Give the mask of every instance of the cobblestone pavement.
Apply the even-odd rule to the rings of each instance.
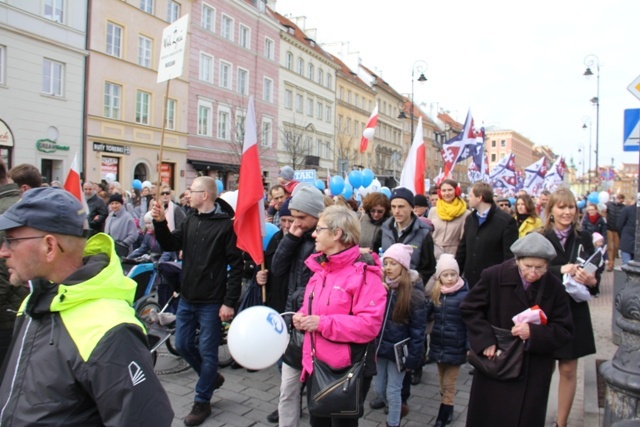
[[[277,368],[273,367],[256,372],[248,372],[243,369],[234,370],[227,368],[220,370],[226,380],[222,388],[215,393],[212,402],[212,415],[205,421],[204,426],[274,426],[265,419],[277,406],[280,377]],[[434,424],[440,402],[437,370],[435,364],[425,366],[421,384],[412,387],[412,395],[409,401],[410,413],[402,421],[401,426],[429,426]],[[597,348],[596,359],[611,359],[617,348],[612,341],[611,327],[613,290],[613,273],[604,273],[601,283],[601,295],[590,302],[591,312]],[[161,382],[169,395],[175,414],[172,426],[184,426],[182,419],[190,412],[197,376],[189,368],[177,373],[160,375]],[[452,427],[464,427],[469,393],[473,376],[469,374],[470,365],[463,365],[458,378]],[[583,408],[584,390],[583,383],[585,363],[583,358],[579,363],[578,388],[569,422],[570,427],[583,426]],[[382,410],[371,410],[367,404],[364,417],[359,424],[364,427],[377,427],[385,425],[386,418]],[[551,388],[547,414],[547,425],[553,425],[557,406],[557,375],[555,375]],[[159,358],[156,368],[160,371],[180,370],[179,360],[164,352]],[[308,414],[305,410],[301,420],[301,425],[308,425]],[[370,392],[368,398],[372,398],[374,392]]]

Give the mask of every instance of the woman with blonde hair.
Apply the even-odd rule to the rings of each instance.
[[[595,273],[589,273],[582,268],[578,258],[586,259],[595,252],[591,234],[580,229],[579,214],[575,197],[569,189],[563,188],[557,190],[550,195],[546,210],[547,214],[546,220],[542,233],[552,244],[556,252],[556,257],[550,260],[549,271],[561,280],[567,281],[569,275],[580,285],[586,286],[590,293],[594,294],[598,280]],[[588,302],[576,302],[572,297],[568,297],[575,330],[572,340],[566,345],[554,353],[554,357],[558,360],[559,382],[558,393],[558,409],[556,425],[560,427],[566,427],[569,415],[576,391],[578,358],[595,353],[596,349]]]

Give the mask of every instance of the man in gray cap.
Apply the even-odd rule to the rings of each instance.
[[[6,230],[6,238],[0,249],[0,257],[5,259],[13,285],[28,282],[31,292],[18,313],[14,338],[1,376],[0,397],[0,424],[5,425],[171,425],[173,414],[168,397],[155,375],[143,325],[136,318],[132,306],[137,284],[124,276],[111,239],[101,232],[86,242],[86,213],[79,201],[65,190],[46,187],[26,191],[20,200],[0,216],[0,230]]]
[[[294,191],[288,205],[291,215],[294,219],[289,231],[281,240],[272,259],[271,274],[277,277],[289,277],[285,280],[281,280],[282,285],[288,284],[288,295],[285,311],[296,311],[301,307],[305,288],[312,273],[304,262],[315,250],[315,240],[312,235],[316,228],[320,212],[324,209],[324,198],[321,192],[314,186],[307,184],[299,184]],[[298,425],[300,416],[300,396],[302,383],[300,382],[302,349],[287,348],[282,369],[279,408],[266,418],[271,422],[279,422],[282,426]],[[288,357],[296,354],[295,361]]]

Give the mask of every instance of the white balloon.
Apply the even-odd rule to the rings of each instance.
[[[357,189],[357,192],[363,197],[368,195],[369,193],[369,187],[365,188],[363,187],[361,187]]]
[[[601,191],[599,194],[599,202],[605,204],[610,200],[610,196],[608,192],[604,191]]]
[[[374,136],[375,132],[375,128],[366,128],[363,132],[363,137],[369,140],[371,140]]]
[[[258,370],[266,368],[276,363],[283,354],[288,344],[289,336],[286,325],[282,317],[272,308],[265,306],[254,306],[241,311],[231,322],[227,338],[229,351],[237,363],[248,369]]]
[[[115,174],[111,173],[107,173],[105,176],[105,180],[107,183],[111,183],[115,181],[116,178]]]
[[[238,195],[238,191],[236,190],[234,191],[227,191],[223,193],[220,197],[222,199],[230,205],[234,211],[235,213],[236,208]]]
[[[380,190],[382,186],[380,182],[376,177],[372,182],[370,186],[367,188],[369,188],[371,192],[380,192]]]

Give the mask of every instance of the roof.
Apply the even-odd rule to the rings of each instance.
[[[320,46],[316,41],[307,36],[293,21],[275,11],[273,11],[274,16],[283,27],[285,27],[285,32],[295,38],[300,43],[306,46],[320,55],[323,56],[332,62],[334,62],[333,56],[328,53],[323,49]]]

